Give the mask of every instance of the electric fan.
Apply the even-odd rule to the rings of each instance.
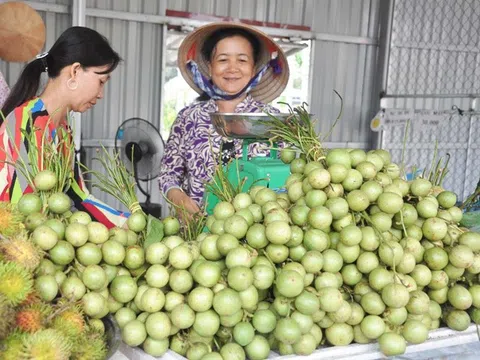
[[[161,160],[164,153],[165,144],[157,128],[149,122],[143,119],[135,117],[126,120],[121,124],[117,130],[115,138],[115,148],[126,168],[133,174],[139,190],[146,198],[145,202],[140,204],[144,212],[158,218],[161,217],[161,204],[150,203],[151,193],[149,186],[149,181],[159,176],[160,172]],[[147,191],[142,187],[140,181],[147,181]]]

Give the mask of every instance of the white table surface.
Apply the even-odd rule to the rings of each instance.
[[[471,325],[468,329],[463,332],[458,332],[445,328],[438,329],[430,332],[428,340],[421,344],[408,346],[405,354],[400,356],[392,357],[389,359],[408,360],[429,360],[433,359],[450,360],[480,360],[480,341],[477,334],[477,329],[476,325]],[[271,352],[269,358],[279,360],[287,359],[310,360],[366,360],[387,359],[379,350],[377,342],[371,344],[353,344],[341,347],[325,347],[317,349],[314,353],[308,356],[281,356],[275,353]],[[109,360],[184,360],[185,358],[169,350],[166,354],[158,358],[149,355],[139,348],[132,348],[122,343],[119,348]]]

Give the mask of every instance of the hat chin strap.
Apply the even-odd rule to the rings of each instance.
[[[228,94],[219,88],[209,79],[204,76],[199,69],[197,63],[193,60],[187,61],[186,67],[191,72],[194,83],[211,98],[215,100],[233,100],[249,92],[257,86],[268,69],[272,68],[274,74],[278,74],[282,72],[282,69],[277,57],[275,57],[262,67],[246,85],[242,90],[235,94]]]

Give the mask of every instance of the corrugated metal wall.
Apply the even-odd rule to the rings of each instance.
[[[480,0],[396,0],[394,7],[387,82],[387,97],[381,100],[382,108],[436,110],[449,110],[455,106],[463,110],[479,110],[480,90]],[[476,125],[478,117],[469,115],[467,111],[464,116],[454,115],[448,117],[435,128],[423,132],[412,122],[405,144],[403,138],[404,130],[402,126],[385,130],[383,141],[385,147],[392,150],[392,158],[398,162],[403,156],[406,166],[415,165],[419,168],[428,168],[435,157],[450,155],[449,170],[444,183],[445,187],[456,192],[460,201],[473,192],[480,176],[480,171],[477,165],[476,140]],[[438,140],[438,149],[436,153],[433,148]]]
[[[107,144],[113,144],[116,130],[125,119],[136,116],[145,118],[159,128],[161,119],[162,41],[164,34],[164,26],[157,24],[104,18],[95,16],[87,16],[86,25],[95,29],[107,37],[124,59],[124,63],[115,71],[107,88],[104,101],[98,103],[94,109],[82,115],[82,138],[90,140],[95,139],[102,140]],[[87,8],[156,15],[164,15],[167,9],[279,23],[310,26],[313,32],[360,37],[378,38],[380,0],[195,0],[87,0]],[[318,127],[324,134],[328,131],[339,110],[339,102],[333,92],[334,88],[342,95],[344,102],[343,116],[328,141],[335,142],[356,142],[367,147],[371,140],[369,122],[378,107],[378,94],[376,89],[377,46],[353,44],[320,40],[313,40],[310,108],[319,120]],[[40,11],[47,25],[47,49],[51,46],[58,35],[70,25],[72,20],[71,15]],[[21,70],[22,64],[10,64],[0,61],[0,70],[4,73],[9,84],[13,85]],[[97,149],[87,148],[87,166],[97,168],[91,161]],[[153,201],[160,201],[160,195],[154,181],[152,187]],[[113,204],[118,202],[93,190],[101,199]],[[57,5],[72,5],[69,0],[57,0]],[[49,0],[29,2],[33,4],[52,4]]]
[[[403,95],[407,94],[420,95],[430,94],[434,95],[443,94],[454,95],[480,93],[479,49],[480,37],[480,2],[476,0],[440,0],[436,1],[426,0],[419,1],[407,0],[399,0],[395,2],[391,48],[391,56],[388,89],[388,93]]]
[[[454,105],[467,109],[470,105],[470,98],[480,95],[480,2],[476,0],[395,0],[387,88],[387,94],[392,97],[384,101],[384,106],[399,108],[433,109],[444,110]]]
[[[337,115],[339,108],[339,102],[333,92],[334,88],[343,98],[344,111],[341,119],[333,131],[330,141],[335,142],[355,142],[370,143],[372,139],[369,124],[378,107],[378,95],[375,91],[377,78],[377,47],[361,45],[315,40],[314,44],[312,84],[312,112],[318,115],[320,123],[320,131],[324,133],[328,132]],[[366,1],[343,1],[327,0],[325,1],[312,1],[313,8],[312,30],[316,32],[340,34],[375,38],[378,33],[380,0]]]
[[[83,139],[97,140],[106,145],[112,145],[114,141],[116,132],[121,123],[130,118],[137,117],[148,120],[157,128],[160,129],[160,112],[162,91],[161,86],[161,77],[163,26],[149,23],[127,22],[128,21],[87,17],[86,25],[95,29],[107,37],[113,46],[122,56],[123,62],[112,76],[111,80],[106,88],[105,99],[97,104],[93,110],[82,115],[82,135]],[[101,171],[98,162],[90,160],[96,155],[97,147],[85,147],[85,156],[87,167]],[[153,202],[158,202],[162,200],[155,181],[148,183],[151,190]],[[114,203],[121,207],[112,197],[103,194],[99,195],[94,189],[94,193],[107,203]],[[145,187],[146,183],[141,184]]]
[[[311,10],[313,5],[317,1],[311,0],[231,0],[227,1],[221,0],[206,0],[202,1],[192,0],[167,0],[167,8],[173,10],[186,11],[195,13],[210,14],[218,16],[227,16],[242,19],[273,22],[295,25],[310,25],[313,14]]]

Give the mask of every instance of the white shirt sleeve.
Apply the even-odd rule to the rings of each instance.
[[[5,80],[2,73],[0,71],[0,108],[2,107],[9,94],[10,90],[8,85]],[[7,115],[6,113],[5,116]]]

